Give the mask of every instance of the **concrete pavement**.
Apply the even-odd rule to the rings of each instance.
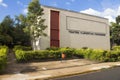
[[[16,70],[17,71],[11,74],[10,73],[8,74],[0,75],[0,80],[40,80],[49,79],[57,77],[66,76],[78,74],[86,73],[102,69],[109,68],[115,66],[120,66],[120,62],[115,62],[99,63],[83,59],[74,59],[70,60],[66,60],[62,62],[61,61],[57,61],[41,62],[33,63],[29,63],[29,66],[26,67],[21,69],[18,69],[18,72],[16,68]]]

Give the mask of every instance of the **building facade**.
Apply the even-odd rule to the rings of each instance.
[[[44,14],[43,18],[46,19],[45,24],[48,26],[46,30],[44,31],[47,33],[47,37],[41,37],[41,45],[40,43],[41,49],[45,49],[49,47],[65,47],[78,48],[87,47],[96,49],[100,49],[109,50],[110,48],[110,38],[109,29],[108,20],[104,18],[90,15],[77,12],[66,10],[55,8],[47,6],[42,6],[42,7],[44,10]]]

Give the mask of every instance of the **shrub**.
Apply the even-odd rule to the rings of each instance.
[[[114,50],[110,51],[109,57],[109,61],[115,62],[116,61],[120,61],[120,50]]]
[[[3,72],[7,63],[7,58],[8,48],[5,46],[1,46],[0,49],[0,73]]]
[[[0,49],[4,49],[3,48],[7,50],[8,52],[8,47],[4,45],[5,46],[0,46]]]
[[[82,49],[88,49],[88,47],[82,47]]]
[[[58,50],[61,48],[55,47],[49,47],[51,48],[46,48],[46,50],[55,50],[53,51]]]
[[[61,54],[64,53],[65,54],[67,58],[71,58],[73,55],[75,51],[75,49],[69,48],[60,48],[62,49],[54,50],[45,50],[31,51],[25,51],[21,49],[15,51],[15,55],[18,62],[22,62],[26,61],[24,62],[29,61],[36,60],[49,59],[60,59],[61,58]]]
[[[92,52],[90,57],[88,57],[92,60],[103,62],[105,60],[106,54],[104,50],[96,49],[95,48]]]
[[[75,53],[74,55],[80,58],[84,58],[85,50],[86,49],[77,49],[76,48]]]
[[[87,48],[89,49],[83,49],[84,54],[83,52],[84,58],[89,59],[90,59],[90,58],[92,54],[93,49]]]
[[[75,51],[75,55],[79,56],[78,57],[92,60],[103,62],[103,61],[107,61],[106,54],[108,51],[106,51],[98,49],[92,49],[88,48],[82,49],[84,48],[80,49],[79,49]]]
[[[48,51],[49,58],[54,59],[60,59],[61,57],[61,51],[59,50],[55,50],[57,51],[50,50],[52,51]]]
[[[58,50],[59,51],[52,51],[54,50],[49,51],[47,50],[33,51],[29,51],[17,50],[15,53],[16,58],[18,62],[22,62],[26,61],[24,62],[29,61],[30,61],[34,60],[32,61],[36,60],[49,59],[56,59],[60,58],[61,54],[62,53]]]
[[[17,50],[23,50],[27,51],[32,50],[32,47],[25,46],[17,45],[15,47],[14,45],[13,51],[15,52]]]
[[[16,58],[18,62],[25,61],[27,60],[25,56],[25,52],[22,50],[16,50],[15,53]]]
[[[116,50],[120,50],[120,46],[113,46],[113,48],[111,49]]]
[[[65,54],[66,56],[66,58],[72,58],[73,54],[74,56],[75,50],[74,48],[70,48],[66,47],[68,48],[62,48],[61,47],[60,52]]]
[[[87,48],[80,48],[82,49],[75,50],[75,55],[81,58],[83,58],[90,59],[90,58],[92,54],[93,49]]]
[[[109,51],[105,50],[103,53],[103,56],[104,60],[103,61],[105,62],[109,62],[110,56],[111,55],[110,52],[112,51],[107,50]]]
[[[59,59],[61,58],[61,54],[64,53],[66,56],[66,58],[73,58],[71,57],[76,56],[82,58],[93,60],[102,62],[115,61],[120,61],[120,51],[119,49],[115,50],[117,49],[111,51],[107,51],[99,49],[82,48],[81,49],[67,48],[69,47],[65,48],[54,48],[46,50],[30,51],[25,51],[22,49],[18,47],[19,49],[18,51],[16,48],[15,54],[18,62],[30,61],[35,60],[50,59]]]

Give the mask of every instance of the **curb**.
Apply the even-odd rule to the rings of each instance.
[[[3,78],[0,80],[52,80],[63,77],[68,77],[70,76],[81,75],[79,74],[83,75],[81,74],[85,75],[85,74],[97,72],[105,70],[109,70],[111,68],[120,67],[120,62],[116,63],[108,63],[94,64],[82,66],[70,67],[66,68],[66,67],[61,69],[61,68],[46,70],[38,72],[37,71],[37,75],[35,71],[35,73],[28,73],[22,74],[24,73],[18,73],[14,75],[8,75],[8,77],[2,77],[4,78],[0,77]],[[21,79],[22,78],[24,79]]]
[[[106,70],[106,69],[111,69],[111,68],[120,67],[120,65],[118,65],[116,64],[116,65],[111,65],[111,66],[109,65],[105,67],[105,66],[103,68],[100,68],[100,69],[94,69],[94,70],[91,69],[91,70],[90,69],[82,72],[69,73],[64,75],[55,75],[56,76],[46,77],[46,78],[29,79],[29,80],[52,80],[52,79],[60,78],[60,77],[69,77],[69,76],[80,75],[80,74],[87,74],[87,73],[98,72],[98,71]],[[109,66],[109,67],[108,67]]]

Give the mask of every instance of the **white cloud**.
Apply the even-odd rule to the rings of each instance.
[[[23,14],[27,14],[28,13],[28,9],[26,8],[24,9],[23,10]]]
[[[66,2],[66,5],[70,5],[71,3],[70,2]]]
[[[3,0],[0,0],[0,5],[4,7],[8,7],[8,5],[4,3],[3,4]]]
[[[111,16],[107,16],[103,17],[106,18],[110,21],[108,22],[115,22],[115,18],[114,18]]]
[[[91,8],[88,9],[83,11],[80,11],[80,12],[89,14],[99,16],[102,14],[100,12],[95,10]]]
[[[120,6],[116,9],[108,8],[102,11],[102,12],[95,10],[91,8],[81,11],[80,12],[84,13],[98,16],[103,17],[109,19],[109,22],[115,22],[115,16],[116,18],[119,14],[120,16]]]
[[[102,15],[106,16],[108,15],[115,16],[116,16],[116,11],[112,9],[108,8],[104,10],[104,14]]]
[[[120,5],[117,12],[117,15],[120,15]]]
[[[0,0],[0,2],[1,4],[3,0]]]

